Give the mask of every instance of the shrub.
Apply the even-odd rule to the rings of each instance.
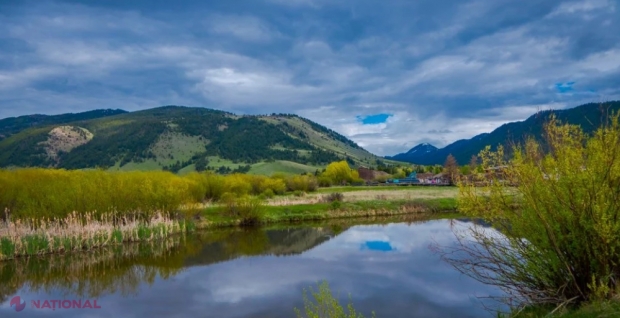
[[[340,201],[332,201],[330,205],[332,209],[336,210],[342,207],[342,202]]]
[[[233,174],[225,177],[224,182],[225,186],[224,187],[226,192],[233,193],[239,196],[244,196],[250,194],[252,191],[252,185],[248,181],[245,175],[239,174]]]
[[[275,194],[272,189],[266,189],[261,195],[265,197],[266,198],[272,198],[276,195]]]
[[[100,218],[102,214],[131,213],[147,218],[157,211],[172,213],[182,204],[194,201],[199,195],[201,185],[194,179],[180,177],[168,172],[108,172],[100,170],[76,171],[45,169],[18,169],[14,170],[0,170],[0,210],[8,209],[14,218],[51,218],[58,219],[67,217],[71,212],[76,211],[81,213],[92,212],[95,218]]]
[[[264,215],[263,203],[260,199],[247,196],[237,197],[235,194],[227,193],[222,196],[222,201],[224,204],[224,212],[226,216],[239,218],[242,225],[254,225],[260,223]]]
[[[313,192],[318,189],[318,183],[315,177],[311,176],[303,175],[304,176],[298,175],[300,176],[295,176],[291,177],[286,180],[287,189],[290,191],[296,191]]]
[[[243,175],[244,178],[246,182],[250,184],[252,189],[250,193],[256,195],[261,194],[264,190],[263,186],[263,182],[267,179],[267,177],[259,175]]]
[[[331,193],[323,197],[323,200],[326,202],[332,202],[339,201],[343,201],[344,197],[343,193],[335,192],[333,193]]]
[[[487,220],[504,235],[491,234],[476,227],[472,230],[474,246],[464,245],[459,248],[468,258],[446,257],[456,267],[479,280],[503,288],[516,303],[511,305],[544,304],[556,305],[616,298],[619,290],[620,264],[620,203],[618,196],[620,181],[620,125],[618,115],[614,115],[609,124],[600,128],[591,136],[585,135],[579,126],[559,125],[553,117],[545,127],[545,143],[529,138],[524,145],[514,147],[512,158],[509,162],[501,147],[492,152],[488,146],[480,155],[484,167],[503,167],[503,171],[496,173],[483,189],[460,184],[459,210],[469,216]]]
[[[263,193],[268,190],[272,191],[275,194],[279,194],[277,195],[284,194],[286,191],[286,184],[283,179],[271,178],[267,178],[263,180],[262,179],[261,188],[261,192]]]
[[[317,178],[318,184],[321,187],[331,187],[333,184],[332,179],[328,177],[322,175]]]
[[[216,201],[220,199],[225,192],[225,186],[224,177],[220,175],[212,173],[202,174],[205,179],[206,191],[205,198]]]
[[[305,315],[304,317],[299,309],[295,308],[295,311],[298,318],[316,318],[320,317],[339,318],[364,318],[364,316],[356,311],[351,302],[347,305],[346,309],[341,305],[337,298],[334,297],[327,282],[324,281],[318,285],[318,290],[316,291],[310,289],[311,294],[314,299],[313,300],[309,299],[306,290],[303,291],[304,309]],[[375,317],[374,311],[371,317]]]

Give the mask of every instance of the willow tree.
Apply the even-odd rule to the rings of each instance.
[[[344,161],[334,162],[330,163],[326,168],[325,172],[322,175],[327,178],[328,178],[335,184],[342,184],[346,182],[350,182],[359,181],[359,175],[357,171],[351,169],[347,161],[343,160]]]
[[[571,305],[617,297],[620,290],[620,161],[620,130],[619,118],[617,114],[591,135],[585,134],[579,126],[560,124],[554,117],[545,125],[543,142],[530,138],[523,145],[513,147],[510,156],[505,155],[503,147],[491,152],[488,147],[479,154],[483,168],[493,168],[483,181],[487,184],[483,188],[460,184],[459,209],[469,216],[483,219],[491,223],[495,230],[472,227],[470,235],[460,235],[461,245],[453,250],[444,250],[446,259],[463,272],[483,282],[501,287],[508,294],[503,300],[517,306],[530,305]]]

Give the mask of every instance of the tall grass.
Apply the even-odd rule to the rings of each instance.
[[[54,253],[87,250],[126,242],[159,240],[167,237],[172,234],[185,232],[193,229],[193,224],[187,222],[173,220],[164,216],[160,213],[154,214],[147,222],[137,218],[132,219],[124,217],[122,223],[113,222],[112,216],[102,215],[98,221],[91,212],[79,215],[75,212],[60,220],[38,219],[9,221],[6,227],[0,227],[0,261],[19,257]]]

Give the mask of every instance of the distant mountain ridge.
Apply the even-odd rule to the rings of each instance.
[[[412,148],[407,152],[402,155],[404,155],[410,160],[415,161],[425,157],[426,156],[437,151],[439,149],[438,148],[428,143],[422,143]]]
[[[34,115],[0,120],[0,134],[4,136],[0,141],[0,167],[16,166],[21,167],[53,167],[70,169],[99,168],[118,170],[153,170],[166,169],[174,172],[213,169],[222,172],[244,172],[256,168],[256,173],[269,173],[280,171],[293,173],[312,172],[332,161],[346,160],[353,164],[373,164],[382,159],[361,148],[354,142],[332,130],[309,120],[292,114],[250,115],[237,115],[228,112],[198,107],[166,106],[147,110],[132,112],[117,110],[99,110],[82,113],[51,116]]]
[[[607,115],[620,110],[620,101],[611,101],[603,103],[590,103],[568,109],[540,111],[524,121],[507,123],[489,133],[484,133],[469,139],[459,140],[442,148],[428,147],[426,143],[418,145],[407,152],[384,158],[424,165],[444,164],[448,155],[452,154],[459,164],[463,165],[468,163],[472,155],[476,155],[488,145],[495,149],[499,145],[507,146],[513,142],[519,143],[523,141],[525,137],[530,136],[541,139],[544,123],[548,121],[553,113],[562,123],[579,124],[585,132],[590,133],[597,129],[606,119]],[[426,150],[422,155],[418,150],[422,148]]]

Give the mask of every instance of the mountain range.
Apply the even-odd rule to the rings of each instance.
[[[349,139],[334,131],[302,117],[290,114],[252,115],[239,115],[218,110],[197,107],[167,106],[142,111],[130,112],[118,109],[97,110],[74,114],[21,116],[0,120],[0,167],[50,167],[71,169],[100,168],[111,170],[169,170],[175,172],[211,170],[223,173],[236,172],[248,172],[257,174],[314,172],[332,161],[346,160],[353,165],[374,166],[381,162],[391,163],[406,162],[424,165],[443,164],[450,153],[460,165],[466,164],[486,146],[508,145],[523,141],[526,136],[541,138],[544,124],[553,113],[561,122],[581,125],[585,132],[591,132],[601,125],[610,113],[620,110],[620,100],[602,103],[591,103],[569,109],[538,112],[524,121],[505,124],[491,132],[478,135],[470,139],[459,140],[443,148],[437,148],[427,143],[420,144],[406,152],[389,157],[381,158],[368,152]]]
[[[495,149],[499,145],[507,146],[524,141],[526,137],[531,136],[538,139],[542,138],[544,124],[549,121],[550,115],[555,115],[559,122],[580,125],[585,132],[589,133],[593,131],[606,121],[609,115],[620,110],[620,101],[612,101],[603,103],[589,103],[570,109],[541,111],[531,116],[524,121],[507,123],[489,133],[484,133],[469,139],[458,140],[440,149],[426,143],[417,145],[409,151],[392,156],[387,156],[386,159],[408,162],[421,165],[443,165],[448,155],[452,154],[460,165],[466,165],[470,160],[472,156],[476,155],[488,145]]]
[[[309,120],[292,114],[242,115],[199,107],[166,106],[147,110],[132,112],[120,110],[98,110],[82,113],[50,116],[42,115],[32,115],[0,120],[0,167],[50,167],[72,169],[93,168],[97,167],[112,170],[155,170],[162,169],[178,172],[213,170],[220,172],[230,172],[234,171],[267,174],[278,171],[288,173],[312,172],[333,161],[346,160],[355,165],[370,165],[384,159],[371,154],[352,141],[334,131]]]

